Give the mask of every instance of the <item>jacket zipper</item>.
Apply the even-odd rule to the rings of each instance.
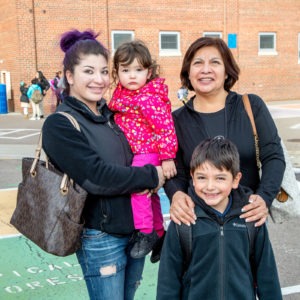
[[[225,299],[224,294],[224,225],[220,225],[220,278],[220,299]]]
[[[104,200],[106,201],[101,201],[101,210],[103,217],[102,221],[101,219],[100,227],[102,231],[104,227],[103,226],[106,222],[107,218],[109,217],[108,212],[109,214],[108,210],[109,210],[107,206],[109,206],[109,204],[108,200]],[[116,129],[109,119],[108,118],[107,122],[108,127],[119,137],[120,140],[120,134]],[[124,147],[122,141],[121,142],[123,149]],[[126,158],[125,159],[126,161]]]
[[[131,149],[128,143],[125,146],[125,142],[126,138],[125,134],[120,134],[120,132],[116,129],[116,125],[113,125],[108,119],[107,123],[110,128],[116,133],[120,140],[122,147],[125,160],[125,165],[127,166],[131,166],[131,162],[128,160],[130,159],[126,154],[126,152],[131,153],[132,153]]]
[[[229,222],[235,216],[230,216],[228,219],[227,217],[221,225],[219,222],[220,228],[220,239],[219,237],[220,243],[220,262],[219,260],[220,265],[219,270],[220,268],[220,299],[222,300],[226,299],[225,294],[225,279],[224,281],[225,275],[225,255],[224,251],[225,247],[224,245],[225,241],[224,228],[225,224]]]
[[[107,122],[107,123],[110,128],[119,136],[120,134],[113,125],[109,119]]]

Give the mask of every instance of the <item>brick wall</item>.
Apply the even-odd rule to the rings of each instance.
[[[0,71],[9,71],[12,77],[15,77],[19,68],[18,63],[15,58],[19,56],[18,38],[18,34],[16,22],[16,10],[15,6],[14,1],[7,0],[3,0],[0,4],[0,66]],[[8,105],[10,110],[14,110],[14,104],[13,100],[9,100]],[[10,93],[12,98],[18,95],[18,91],[13,90],[13,94]],[[3,78],[4,80],[7,78]],[[6,83],[6,81],[3,82]]]
[[[300,64],[298,64],[298,33],[300,33],[300,21],[299,17],[300,5],[300,1],[240,1],[240,14],[239,18],[240,38],[239,43],[240,47],[239,52],[239,63],[242,70],[242,74],[239,87],[241,91],[253,91],[267,100],[296,99],[300,99]],[[277,49],[278,55],[274,56],[262,56],[258,55],[258,32],[275,32],[277,35]]]
[[[241,76],[234,89],[241,93],[245,92],[258,94],[266,101],[273,100],[300,99],[300,66],[298,62],[298,34],[300,30],[300,20],[298,16],[300,9],[300,1],[290,0],[283,1],[269,0],[260,1],[246,0],[185,1],[167,0],[163,1],[117,0],[98,1],[92,0],[71,1],[67,0],[56,1],[40,0],[2,0],[0,6],[0,70],[6,70],[11,72],[14,111],[20,111],[19,96],[19,83],[22,79],[29,84],[37,70],[42,70],[48,79],[53,78],[56,71],[61,70],[61,61],[63,56],[59,48],[59,37],[61,33],[72,28],[82,30],[90,28],[101,32],[100,38],[103,43],[111,48],[111,30],[133,30],[136,37],[145,41],[161,67],[161,76],[165,77],[170,90],[169,95],[175,108],[179,104],[176,98],[176,92],[180,85],[179,74],[184,53],[188,47],[196,38],[201,37],[204,31],[215,31],[222,32],[223,38],[227,43],[227,33],[237,33],[238,48],[232,50],[241,68]],[[174,56],[166,57],[159,56],[159,31],[180,31],[181,56]],[[258,55],[258,32],[275,32],[277,36],[277,56],[264,56]],[[55,109],[55,99],[49,90],[45,100],[45,110],[47,114]]]

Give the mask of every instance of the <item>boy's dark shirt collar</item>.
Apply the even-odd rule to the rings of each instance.
[[[230,193],[229,198],[229,200],[226,208],[223,213],[220,212],[212,207],[209,208],[217,215],[217,217],[222,219],[223,221],[225,217],[229,211],[232,205],[232,196]]]

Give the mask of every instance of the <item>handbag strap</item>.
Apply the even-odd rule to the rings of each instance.
[[[30,170],[30,174],[34,177],[36,174],[36,167],[40,159],[42,148],[42,131],[41,129],[40,133],[37,146],[35,152],[35,158],[33,162]],[[80,126],[76,119],[73,116],[66,112],[57,112],[60,114],[66,117],[71,123],[74,126],[76,130],[81,131],[80,128]],[[64,174],[61,186],[61,189],[64,190],[67,185],[68,178],[66,174]],[[47,156],[47,154],[45,158],[46,163],[46,167],[48,168],[49,160]]]
[[[69,120],[75,128],[79,131],[81,131],[79,124],[75,118],[73,116],[66,112],[61,112],[63,111],[59,112],[58,113],[68,118]]]
[[[260,170],[261,166],[261,163],[259,157],[259,138],[257,132],[254,118],[248,94],[244,94],[242,97],[245,109],[249,117],[252,128],[254,138],[256,155],[256,160],[258,169]]]

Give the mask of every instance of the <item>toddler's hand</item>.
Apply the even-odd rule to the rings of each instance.
[[[165,176],[163,175],[163,171],[161,166],[156,166],[156,168],[159,180],[158,186],[153,190],[150,191],[150,193],[156,193],[165,183]]]
[[[174,161],[175,160],[166,160],[162,161],[162,167],[164,176],[168,179],[172,178],[172,177],[176,176],[177,172],[176,167]]]

